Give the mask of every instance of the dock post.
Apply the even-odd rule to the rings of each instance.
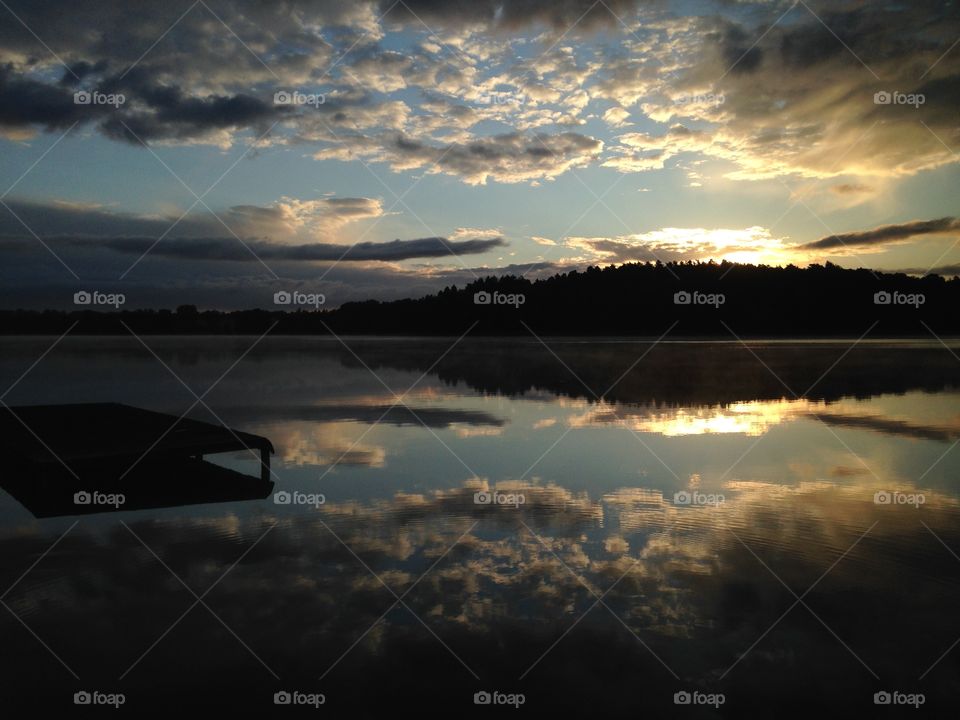
[[[261,480],[266,483],[270,481],[270,449],[267,445],[260,446],[261,476]]]

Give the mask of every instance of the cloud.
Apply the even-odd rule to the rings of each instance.
[[[0,133],[5,129],[26,128],[37,125],[49,131],[64,130],[79,121],[104,116],[113,110],[109,105],[79,105],[74,103],[72,90],[18,75],[10,63],[0,66]]]
[[[531,236],[530,239],[535,243],[539,245],[550,246],[556,246],[557,244],[554,240],[545,237],[539,236]]]
[[[497,228],[482,228],[460,227],[450,234],[449,240],[461,240],[467,238],[487,238],[485,239],[501,238],[503,234],[501,230]]]
[[[467,184],[484,186],[490,179],[508,184],[556,177],[569,169],[586,165],[599,155],[603,148],[603,142],[595,138],[571,132],[551,134],[538,133],[534,134],[510,133],[474,139],[468,142],[439,146],[398,134],[377,143],[358,135],[313,155],[318,159],[350,159],[361,158],[389,164],[395,171],[425,169],[428,174],[441,173],[458,176]]]
[[[5,201],[9,209],[0,210],[0,250],[8,254],[24,253],[40,244],[24,229],[21,220],[51,248],[83,253],[91,257],[102,251],[140,255],[148,252],[153,257],[189,260],[251,262],[257,260],[295,262],[397,262],[414,259],[431,259],[480,254],[507,245],[500,232],[484,229],[459,228],[450,238],[431,237],[383,242],[316,241],[334,237],[352,222],[383,216],[382,200],[368,198],[331,197],[314,200],[284,198],[269,206],[239,205],[222,212],[223,224],[209,213],[157,217],[116,212],[96,206],[58,202]],[[223,234],[226,228],[235,234]]]
[[[422,21],[449,24],[458,27],[464,24],[497,30],[516,30],[538,23],[560,31],[572,31],[576,29],[591,29],[597,26],[617,26],[619,17],[627,16],[640,5],[640,0],[609,0],[599,4],[593,0],[473,0],[454,2],[447,0],[409,0],[403,4],[408,10],[399,8],[387,15],[387,19],[394,22],[416,23]],[[379,0],[379,6],[384,13],[396,4],[388,0]]]
[[[953,217],[946,217],[937,219],[881,226],[871,230],[858,231],[828,236],[800,247],[805,250],[832,250],[856,247],[870,247],[902,242],[920,236],[935,234],[960,234],[960,219]]]
[[[328,237],[337,235],[343,227],[362,220],[384,216],[382,200],[370,198],[332,197],[313,200],[302,200],[284,197],[271,206],[263,207],[248,205],[234,206],[229,209],[228,214],[232,227],[235,220],[247,234],[277,238],[292,237]]]
[[[859,183],[842,183],[830,187],[830,191],[839,195],[849,195],[868,194],[873,192],[874,188],[868,185]]]
[[[35,125],[46,129],[66,127],[75,121],[95,123],[109,138],[137,142],[125,125],[144,140],[201,141],[230,145],[236,132],[266,129],[271,122],[291,114],[288,108],[273,106],[272,91],[280,81],[302,85],[332,56],[333,48],[323,39],[323,31],[344,28],[370,32],[373,40],[380,36],[372,4],[340,2],[321,3],[293,2],[280,9],[249,0],[217,7],[217,16],[201,3],[190,8],[178,19],[159,6],[138,8],[137,23],[130,22],[128,3],[110,0],[94,4],[61,0],[44,0],[16,6],[16,15],[29,28],[39,28],[46,44],[57,51],[56,57],[39,49],[35,37],[18,22],[5,23],[0,31],[0,58],[6,63],[0,78],[0,132],[19,137]],[[80,88],[124,93],[127,101],[120,107],[73,104],[72,92]]]
[[[287,107],[274,105],[264,100],[247,94],[188,96],[177,86],[141,87],[136,97],[140,102],[137,109],[124,110],[120,108],[105,117],[99,128],[110,138],[138,144],[156,140],[180,140],[203,139],[228,148],[232,143],[232,134],[222,131],[252,129],[258,137],[267,133],[273,123],[278,122],[289,114]]]
[[[639,261],[682,261],[689,260],[724,259],[734,262],[764,262],[774,264],[787,257],[790,249],[781,238],[774,237],[768,229],[757,226],[743,229],[669,228],[617,237],[573,237],[568,239],[566,246],[586,251],[590,258],[607,263],[619,263]]]
[[[23,9],[21,16],[26,24],[41,26],[67,65],[64,70],[53,56],[40,55],[17,33],[0,31],[0,57],[9,59],[0,72],[0,132],[12,138],[25,138],[38,127],[51,132],[78,123],[92,125],[108,138],[136,145],[142,143],[211,144],[222,148],[263,136],[261,145],[332,144],[316,156],[349,160],[359,156],[387,162],[396,172],[437,165],[437,172],[463,176],[470,184],[546,179],[589,160],[603,149],[600,141],[572,134],[554,134],[542,141],[557,161],[541,161],[538,135],[466,135],[466,129],[484,119],[506,122],[521,132],[554,122],[569,125],[584,122],[575,116],[590,100],[584,91],[562,92],[525,77],[510,94],[497,89],[497,73],[491,65],[482,79],[476,62],[504,52],[504,41],[483,44],[477,37],[443,38],[437,50],[458,46],[457,57],[444,57],[424,49],[384,47],[379,43],[385,27],[403,16],[421,34],[420,14],[445,24],[477,20],[510,29],[529,23],[594,25],[594,18],[615,22],[608,10],[574,0],[558,3],[417,4],[416,16],[401,8],[379,23],[377,2],[291,2],[287,12],[244,0],[221,9],[223,24],[201,5],[191,9],[171,28],[168,13],[143,9],[135,26],[129,23],[122,3],[107,1],[94,12],[84,5],[50,0]],[[562,85],[580,71],[566,48],[557,48],[540,62]],[[74,104],[71,92],[79,88],[125,94],[126,102],[119,107]],[[279,89],[321,95],[324,101],[304,107],[274,104],[273,95]],[[427,97],[413,110],[396,93],[418,88]],[[565,100],[567,109],[535,110],[541,99]],[[616,2],[610,8],[625,11],[636,3]],[[499,60],[514,61],[508,53]]]
[[[639,30],[633,55],[613,55],[600,74],[596,87],[604,97],[632,110],[635,104],[657,123],[695,127],[701,134],[695,147],[674,137],[651,131],[649,145],[670,157],[688,150],[725,163],[724,174],[733,179],[762,179],[792,174],[815,178],[848,175],[901,177],[957,161],[943,144],[952,145],[958,136],[955,111],[960,95],[960,56],[945,53],[960,31],[960,17],[941,3],[921,2],[905,6],[809,4],[794,5],[780,24],[772,22],[785,11],[778,3],[761,8],[753,26],[717,16],[677,18],[648,31]],[[626,172],[660,168],[659,163],[627,162],[637,148],[611,145],[612,166]],[[922,104],[874,102],[876,92],[923,95]]]
[[[159,242],[152,238],[120,238],[74,241],[75,247],[90,244],[123,253],[140,255],[148,251],[155,256],[194,260],[250,262],[263,261],[319,262],[330,261],[353,262],[379,261],[384,262],[478,254],[507,245],[502,238],[450,241],[441,237],[435,237],[385,242],[361,242],[351,245],[320,243],[293,245],[256,241],[242,243],[233,237],[209,238],[169,238]]]
[[[729,178],[903,176],[957,161],[947,149],[959,138],[955,109],[960,99],[960,54],[946,52],[960,30],[960,18],[945,5],[931,0],[903,5],[842,5],[814,2],[794,6],[780,24],[772,24],[784,12],[779,3],[752,4],[749,15],[730,10],[741,3],[721,3],[715,13],[684,16],[641,0],[537,0],[457,2],[414,0],[401,7],[384,0],[314,2],[294,0],[281,6],[242,0],[217,9],[228,30],[200,3],[173,26],[165,8],[140,8],[137,23],[129,23],[127,4],[114,0],[95,4],[46,0],[16,6],[26,25],[43,28],[44,39],[70,67],[65,69],[16,23],[0,29],[0,132],[19,139],[38,129],[57,132],[78,121],[123,142],[206,143],[224,147],[268,133],[265,145],[320,145],[316,158],[383,162],[396,172],[424,170],[456,176],[470,184],[527,182],[554,178],[572,168],[598,163],[622,172],[656,170],[685,152],[716,160]],[[71,93],[79,87],[124,92],[128,101],[120,107],[73,105]],[[632,119],[649,129],[610,138],[561,131],[593,120],[615,132]],[[306,107],[274,105],[273,93],[280,89],[322,94],[326,102]],[[923,104],[874,103],[878,91],[923,95]],[[833,191],[851,195],[874,183],[851,180]],[[606,31],[574,44],[563,39],[602,26]],[[539,156],[538,137],[549,147],[550,160]],[[386,33],[399,27],[398,42],[383,43]],[[500,123],[495,132],[481,122]]]
[[[629,112],[619,106],[614,106],[605,111],[603,115],[603,118],[606,123],[612,127],[620,127],[627,124],[627,120],[630,116]]]
[[[84,78],[93,70],[119,73],[131,67],[148,69],[163,81],[176,78],[192,83],[206,79],[207,86],[216,91],[241,73],[255,80],[276,75],[309,75],[312,61],[325,59],[331,47],[324,39],[322,31],[338,31],[346,36],[346,42],[354,42],[366,33],[368,40],[378,40],[381,34],[374,3],[349,0],[329,0],[319,3],[308,0],[292,0],[281,7],[252,0],[241,0],[216,6],[216,15],[202,4],[184,5],[178,13],[169,7],[145,6],[138,8],[136,22],[131,22],[129,3],[119,0],[102,0],[94,3],[69,0],[37,0],[12,4],[16,13],[26,26],[34,28],[80,78]],[[7,56],[19,64],[42,65],[62,70],[55,58],[39,51],[36,38],[16,21],[0,27],[0,42]],[[89,61],[95,55],[99,62]]]
[[[339,239],[345,227],[360,221],[384,216],[382,199],[357,197],[328,197],[317,199],[303,199],[284,197],[267,206],[237,205],[218,212],[223,223],[207,210],[183,214],[178,211],[159,216],[122,212],[100,206],[59,201],[32,201],[20,199],[4,200],[9,209],[0,209],[0,237],[19,237],[25,232],[21,221],[40,236],[113,237],[165,237],[169,235],[186,238],[219,235],[227,228],[238,236],[283,242]]]
[[[40,55],[17,33],[0,31],[0,58],[10,58],[0,74],[0,132],[19,139],[39,128],[53,132],[77,122],[95,127],[108,138],[129,143],[210,144],[223,148],[262,136],[261,145],[321,144],[317,159],[367,159],[386,163],[396,172],[424,169],[460,177],[470,184],[545,180],[594,161],[604,149],[601,140],[571,132],[532,133],[542,127],[580,125],[592,95],[581,87],[601,62],[582,62],[569,46],[557,46],[524,61],[508,50],[517,38],[496,34],[497,40],[483,38],[484,29],[518,30],[535,25],[576,30],[620,24],[612,12],[631,18],[637,1],[612,0],[604,7],[580,0],[458,3],[417,2],[376,19],[389,8],[374,2],[291,3],[289,12],[242,0],[222,9],[220,14],[229,31],[201,5],[188,11],[172,29],[168,13],[144,9],[135,27],[126,20],[123,3],[106,1],[95,13],[83,4],[49,0],[32,4],[20,15],[28,25],[41,25],[68,67],[64,70],[52,56]],[[399,49],[379,42],[392,23],[401,22],[423,35],[422,17],[444,29],[429,42]],[[71,93],[80,87],[124,94],[127,100],[121,107],[74,105]],[[323,95],[324,102],[306,107],[273,104],[273,93],[279,89]],[[515,132],[471,135],[467,130],[483,120],[504,123]],[[398,94],[411,90],[422,93],[418,101]]]
[[[960,276],[960,264],[950,264],[927,268],[913,268],[903,269],[892,271],[911,275],[938,275],[946,277],[955,276]]]

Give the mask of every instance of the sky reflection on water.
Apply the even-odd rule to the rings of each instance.
[[[21,581],[15,582],[75,520],[75,516],[37,520],[10,495],[0,494],[2,580],[13,587],[5,598],[4,700],[17,704],[44,682],[64,692],[46,691],[50,705],[71,705],[72,688],[93,684],[126,692],[130,703],[172,705],[185,694],[200,703],[268,707],[277,687],[324,691],[329,707],[374,708],[379,699],[431,695],[469,712],[473,693],[484,688],[526,693],[528,707],[586,708],[602,692],[606,707],[674,713],[673,692],[686,688],[726,694],[720,714],[732,717],[794,691],[798,707],[872,708],[872,693],[885,688],[925,692],[930,708],[956,700],[959,657],[947,651],[960,632],[955,610],[960,596],[957,455],[960,364],[942,346],[917,344],[903,353],[877,353],[872,381],[845,396],[824,383],[824,397],[769,397],[760,375],[740,374],[757,395],[715,403],[712,383],[703,403],[670,399],[697,394],[697,383],[670,386],[661,400],[643,362],[629,373],[619,392],[598,401],[539,371],[545,358],[532,346],[512,351],[513,377],[536,379],[524,392],[503,393],[485,386],[483,367],[455,376],[470,360],[457,353],[421,378],[445,346],[418,347],[369,343],[356,357],[323,340],[274,339],[235,367],[206,399],[229,425],[270,437],[277,449],[274,466],[278,491],[324,494],[323,506],[277,505],[271,499],[85,516]],[[193,399],[154,358],[119,339],[69,339],[10,394],[7,404],[114,400],[180,415]],[[200,339],[147,339],[189,386],[202,393],[249,345],[250,338],[211,342]],[[817,379],[850,345],[793,347],[793,379]],[[710,356],[733,351],[700,343],[653,349],[655,368],[701,356],[705,378],[715,372]],[[41,351],[42,340],[5,340],[0,368],[9,385]],[[626,343],[608,348],[610,386],[648,345]],[[474,494],[494,491],[524,498],[519,506],[477,505]],[[219,460],[232,468],[254,470],[253,460],[240,454]],[[876,503],[883,492],[900,494],[922,504]],[[886,366],[891,356],[912,361],[909,371]],[[847,359],[862,373],[870,358],[852,353]],[[201,407],[190,416],[211,420]]]

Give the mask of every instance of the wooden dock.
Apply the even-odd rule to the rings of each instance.
[[[74,502],[76,493],[123,494],[123,510],[264,498],[273,490],[270,474],[270,455],[274,449],[268,438],[208,423],[114,403],[0,407],[0,444],[5,462],[0,484],[37,517],[98,512],[116,508]],[[260,478],[253,477],[204,461],[205,454],[253,451],[252,457],[260,460]]]

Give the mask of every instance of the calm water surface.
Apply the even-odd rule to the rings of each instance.
[[[475,692],[523,693],[524,711],[551,709],[651,712],[656,717],[741,717],[835,709],[947,716],[960,698],[960,479],[960,343],[855,341],[719,343],[548,340],[408,340],[264,338],[182,338],[117,338],[66,338],[3,397],[8,405],[113,401],[227,425],[272,439],[275,492],[324,497],[319,506],[258,500],[37,519],[8,492],[0,491],[0,576],[3,679],[0,694],[6,704],[71,708],[78,689],[125,693],[127,710],[204,705],[274,712],[274,692],[324,693],[322,712],[366,717],[385,707],[473,714]],[[50,345],[54,338],[0,339],[0,385],[10,387]],[[923,708],[875,708],[874,692],[923,693]],[[675,705],[677,692],[723,694],[720,707]],[[242,452],[214,458],[228,467],[256,474],[256,460]],[[188,489],[190,477],[174,477],[169,486]]]

